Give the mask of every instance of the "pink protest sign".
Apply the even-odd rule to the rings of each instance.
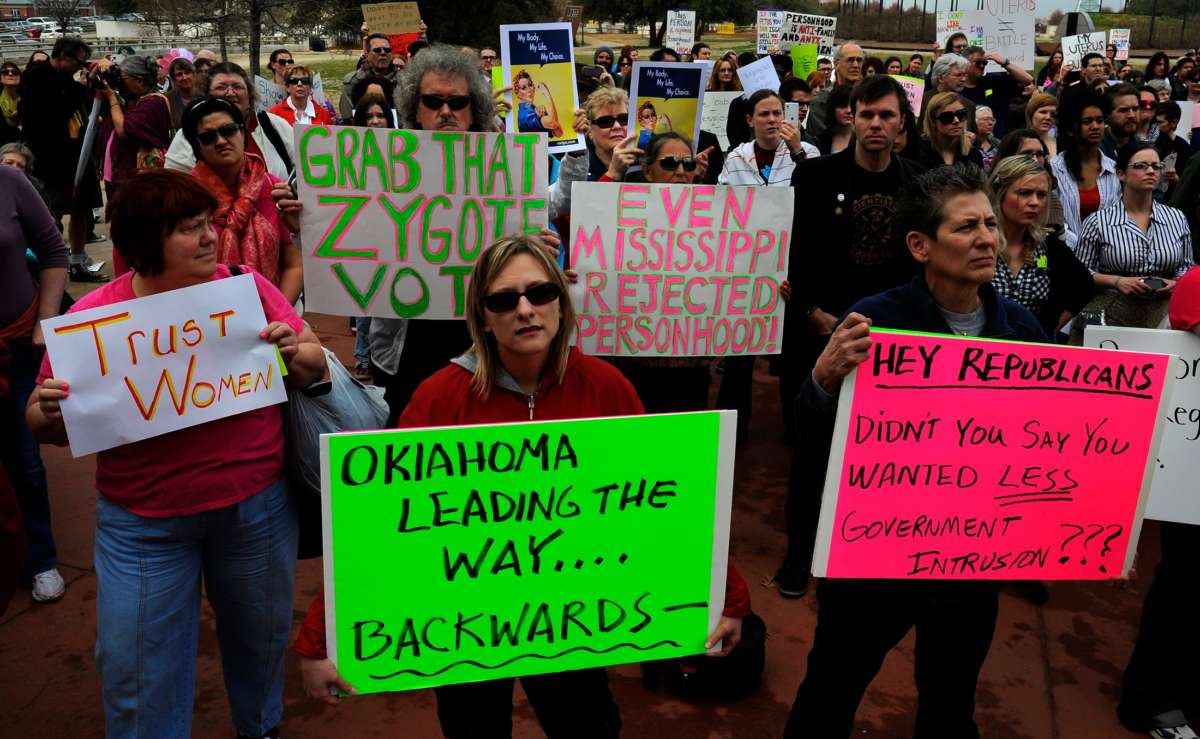
[[[1133,563],[1161,429],[1156,429],[1170,359],[1166,355],[1098,350],[874,330],[870,357],[846,380],[841,391],[814,558],[814,575],[839,578],[1092,580],[1122,577]]]

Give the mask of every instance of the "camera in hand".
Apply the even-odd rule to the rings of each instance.
[[[99,92],[104,90],[104,86],[101,82],[106,82],[109,88],[115,91],[120,89],[122,81],[122,73],[120,67],[116,65],[112,65],[105,71],[94,70],[89,78],[89,86],[91,90]]]

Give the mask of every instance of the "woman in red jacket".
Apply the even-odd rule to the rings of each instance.
[[[631,384],[610,363],[581,354],[569,341],[576,316],[567,291],[567,277],[538,243],[527,236],[503,239],[489,248],[477,263],[469,281],[466,320],[474,346],[420,385],[398,422],[402,428],[566,419],[643,414],[644,410]],[[602,667],[574,671],[521,677],[522,685],[548,737],[617,737],[622,723]],[[499,737],[511,735],[512,678],[436,688],[439,719],[446,737]],[[294,648],[299,652],[306,693],[329,703],[337,703],[336,691],[354,693],[327,658],[324,634],[324,592],[320,592],[310,606]],[[725,613],[709,640],[710,647],[723,639],[723,655],[740,640],[741,619],[749,613],[749,591],[733,567],[728,570]]]

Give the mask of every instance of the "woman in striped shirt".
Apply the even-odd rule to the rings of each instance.
[[[1161,177],[1162,165],[1154,145],[1134,141],[1119,151],[1115,167],[1123,187],[1121,199],[1087,218],[1080,232],[1075,254],[1091,270],[1096,287],[1109,292],[1105,324],[1155,328],[1166,314],[1167,302],[1177,279],[1195,264],[1190,231],[1186,218],[1181,211],[1154,201],[1153,195]]]

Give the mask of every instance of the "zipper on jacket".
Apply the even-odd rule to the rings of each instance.
[[[535,400],[535,394],[531,394],[527,396],[529,413],[529,420],[534,420]]]

